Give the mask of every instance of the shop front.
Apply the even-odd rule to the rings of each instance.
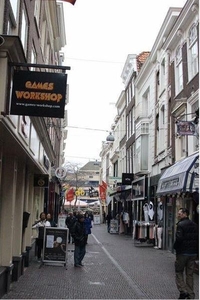
[[[132,205],[133,213],[133,238],[136,246],[137,245],[148,246],[146,245],[153,246],[154,244],[154,230],[155,224],[154,217],[155,213],[154,208],[155,210],[153,201],[148,201],[148,177],[144,176],[137,179],[132,182],[132,193],[133,207]]]
[[[125,233],[123,234],[131,235],[132,233],[132,211],[131,190],[132,185],[122,185],[117,187],[117,188],[114,192],[109,195],[113,197],[113,209],[112,214],[113,218],[117,220],[118,222],[118,230],[119,234]]]
[[[182,207],[188,208],[190,214],[189,218],[198,224],[199,220],[199,153],[195,153],[177,162],[173,165],[166,169],[160,178],[158,182],[158,188],[156,194],[162,201],[165,206],[165,220],[166,220],[164,229],[165,233],[165,241],[164,241],[166,249],[173,252],[173,245],[175,237],[178,210]]]

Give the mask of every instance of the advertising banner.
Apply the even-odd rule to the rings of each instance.
[[[65,101],[66,95],[67,75],[63,73],[33,72],[35,71],[14,71],[13,84],[10,115],[21,115],[43,117],[48,117],[63,118],[64,116]]]

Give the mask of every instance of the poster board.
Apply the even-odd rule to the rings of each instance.
[[[99,225],[100,223],[100,215],[98,214],[94,215],[93,214],[93,219],[94,225]]]
[[[58,265],[62,264],[66,266],[67,269],[67,248],[68,242],[67,244],[68,238],[68,228],[50,227],[45,227],[44,234],[44,242],[43,253],[42,262],[48,264]]]
[[[118,220],[112,219],[110,223],[110,233],[118,233]]]

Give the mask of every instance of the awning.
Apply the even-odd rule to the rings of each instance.
[[[198,192],[199,190],[199,153],[196,153],[192,155],[185,158],[171,166],[167,169],[165,171],[158,182],[158,186],[156,194],[158,195],[162,195],[173,194],[180,192]]]
[[[115,191],[113,191],[110,195],[110,196],[114,196],[116,200],[129,200],[129,199],[131,195],[131,190],[132,186],[130,185],[120,185],[122,186],[118,186]]]

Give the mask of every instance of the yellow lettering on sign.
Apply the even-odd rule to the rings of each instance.
[[[50,93],[31,92],[28,91],[15,91],[17,99],[23,99],[34,100],[51,101],[56,102],[60,102],[63,97],[62,94]]]
[[[44,83],[40,82],[34,82],[28,81],[25,83],[25,87],[28,89],[44,90],[53,90],[54,88],[54,83],[50,82],[51,83],[47,82]]]

